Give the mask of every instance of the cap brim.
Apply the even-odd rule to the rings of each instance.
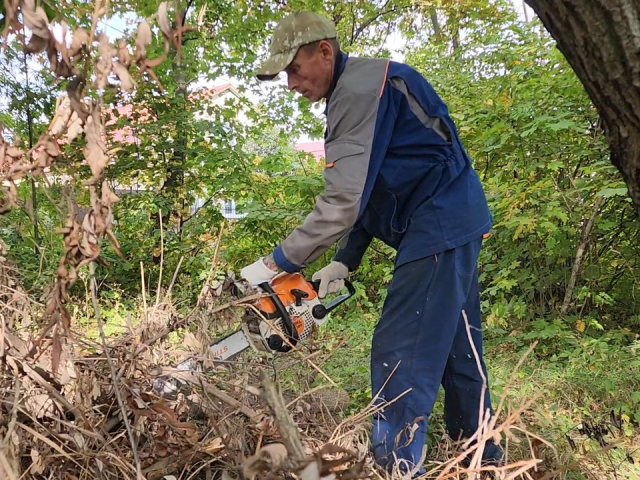
[[[259,80],[265,81],[272,80],[283,70],[289,65],[295,56],[297,49],[294,49],[284,53],[279,53],[271,55],[263,65],[256,75]]]

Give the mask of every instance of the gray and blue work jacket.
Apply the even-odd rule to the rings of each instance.
[[[492,218],[481,183],[463,146],[447,107],[424,77],[408,65],[388,60],[349,57],[341,52],[337,60],[332,92],[326,108],[325,155],[325,192],[317,200],[314,208],[306,218],[273,252],[275,263],[286,272],[297,272],[324,254],[334,243],[339,242],[335,260],[342,262],[352,271],[356,269],[374,236],[397,250],[396,267],[462,245],[487,233],[492,226]]]

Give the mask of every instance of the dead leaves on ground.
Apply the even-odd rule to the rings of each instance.
[[[251,407],[258,414],[251,417],[238,413],[237,407],[212,397],[197,383],[174,399],[159,398],[152,390],[153,377],[144,366],[168,347],[162,344],[156,353],[152,348],[138,358],[131,358],[131,348],[139,339],[123,336],[123,342],[110,347],[114,366],[122,375],[119,387],[138,440],[136,446],[145,478],[155,480],[170,475],[189,475],[197,473],[202,465],[209,465],[212,471],[221,470],[233,463],[222,478],[265,480],[296,478],[303,480],[350,480],[364,477],[364,459],[349,450],[333,445],[324,445],[328,430],[319,424],[327,419],[324,415],[310,416],[293,410],[308,457],[299,464],[293,464],[268,406],[261,402],[260,396],[246,397],[246,385],[256,382],[257,370],[238,364],[250,377],[237,387],[221,380],[220,386],[230,397]],[[53,359],[46,352],[37,359],[26,358],[31,342],[8,332],[4,340],[6,368],[0,369],[0,417],[10,419],[14,410],[19,414],[17,424],[9,432],[7,422],[0,422],[0,436],[9,438],[8,457],[16,475],[41,475],[48,478],[75,478],[88,468],[93,472],[98,468],[103,478],[135,478],[132,454],[118,406],[107,360],[104,355],[94,353],[84,347],[85,341],[74,342],[62,337],[58,376],[51,373]],[[242,452],[255,452],[245,458]],[[24,459],[15,464],[13,459]]]
[[[289,464],[289,459],[286,447],[280,443],[272,443],[262,447],[253,455],[243,460],[239,468],[226,470],[221,479],[234,480],[241,478],[245,480],[254,480],[261,478],[268,480],[273,480],[291,477],[284,473],[293,473],[301,480],[345,480],[361,478],[364,470],[364,462],[358,459],[358,455],[348,449],[331,444],[326,444],[314,455],[313,459],[305,461],[300,465]]]

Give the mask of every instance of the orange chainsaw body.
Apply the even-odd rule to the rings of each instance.
[[[278,296],[285,307],[295,303],[295,298],[291,291],[296,289],[305,292],[308,296],[304,299],[311,301],[317,297],[317,293],[312,286],[301,274],[295,273],[281,275],[273,279],[270,284],[274,291]],[[258,299],[256,307],[268,316],[270,316],[276,313],[276,308],[273,302],[269,297]]]

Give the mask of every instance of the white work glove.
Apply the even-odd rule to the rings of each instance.
[[[276,276],[278,272],[272,270],[265,264],[263,258],[259,258],[257,261],[243,268],[240,273],[241,277],[245,279],[251,286],[256,287],[262,283],[271,281]]]
[[[319,284],[318,294],[320,298],[324,298],[329,293],[335,293],[344,288],[344,279],[347,278],[349,272],[347,266],[340,262],[332,261],[329,265],[320,270],[313,275],[312,281],[320,280],[320,286]]]

